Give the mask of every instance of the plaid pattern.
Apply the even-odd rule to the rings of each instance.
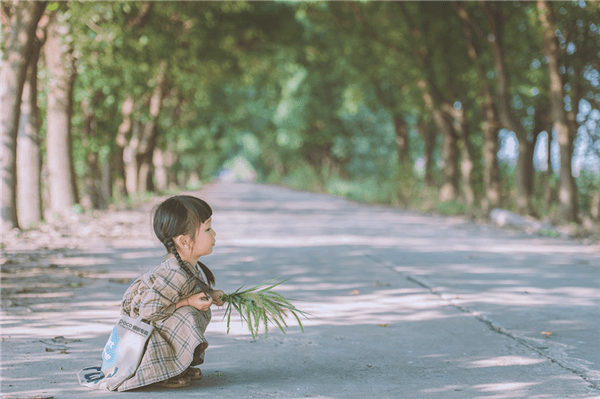
[[[211,311],[202,312],[188,305],[175,310],[175,304],[180,300],[202,292],[198,282],[182,269],[175,258],[170,258],[153,270],[139,277],[124,294],[120,313],[136,318],[140,316],[155,327],[139,367],[134,375],[118,387],[118,391],[130,390],[178,376],[191,366],[202,364],[204,360],[204,350],[209,346],[203,334],[211,319]],[[194,270],[195,277],[203,282],[202,273],[198,270]]]

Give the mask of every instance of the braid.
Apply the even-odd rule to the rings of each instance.
[[[204,273],[205,275],[209,286],[211,287],[215,285],[215,277],[211,270],[205,265],[203,263],[199,262],[198,263],[198,264]]]
[[[174,240],[172,238],[170,239],[164,240],[167,241],[163,243],[167,248],[169,252],[173,254],[177,260],[180,266],[185,270],[187,270],[187,267],[185,267],[185,263],[181,258],[176,248]]]
[[[165,240],[163,243],[169,252],[173,254],[178,262],[180,266],[190,277],[194,277],[187,266],[188,262],[184,261],[180,256],[176,248],[173,238]],[[215,279],[213,273],[205,266],[202,263],[198,262],[202,269],[206,275],[208,280],[208,285],[199,280],[203,289],[209,289],[215,283]]]

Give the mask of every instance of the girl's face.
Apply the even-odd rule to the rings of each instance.
[[[212,218],[209,218],[208,220],[200,225],[196,232],[191,250],[193,258],[198,258],[201,256],[210,254],[212,251],[216,241],[215,240],[216,233],[211,226]]]

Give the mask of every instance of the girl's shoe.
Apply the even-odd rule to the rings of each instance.
[[[184,372],[184,374],[174,377],[164,381],[159,382],[155,385],[162,387],[171,388],[178,388],[187,387],[191,385],[191,380]]]
[[[184,375],[192,380],[199,380],[202,378],[202,374],[201,369],[196,368],[192,367],[189,367],[183,375]]]

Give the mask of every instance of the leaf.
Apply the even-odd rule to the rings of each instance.
[[[540,333],[543,335],[548,336],[553,335],[553,333],[551,332],[547,332],[545,331]]]
[[[231,315],[234,309],[241,315],[242,321],[245,320],[252,337],[257,338],[261,324],[264,326],[265,334],[265,340],[267,337],[269,323],[276,325],[284,334],[286,333],[284,327],[288,327],[284,317],[288,309],[296,319],[302,332],[304,331],[300,318],[298,314],[307,317],[307,313],[300,310],[295,307],[289,302],[290,300],[271,290],[284,282],[288,279],[272,284],[275,279],[263,283],[243,291],[241,287],[232,293],[223,295],[222,300],[228,304],[225,311],[224,319],[227,318],[227,334],[230,330],[230,325]]]
[[[359,291],[358,290],[354,290],[350,292],[350,295],[359,295]]]

